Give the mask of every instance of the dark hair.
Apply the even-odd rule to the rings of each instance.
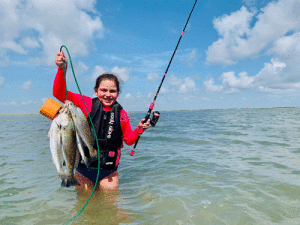
[[[116,86],[117,86],[117,91],[119,95],[121,91],[120,88],[120,83],[121,83],[116,75],[108,73],[105,73],[101,75],[96,79],[96,83],[94,88],[97,89],[98,89],[101,82],[101,81],[106,80],[110,80],[114,81]]]

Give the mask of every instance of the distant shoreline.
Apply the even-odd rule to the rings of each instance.
[[[0,114],[0,116],[31,116],[40,115],[42,114]]]
[[[216,109],[194,109],[188,110],[190,109],[176,110],[160,110],[160,112],[170,112],[175,111],[173,112],[182,111],[180,112],[187,111],[197,111],[214,110],[241,110],[258,109],[278,109],[283,108],[281,109],[286,108],[298,108],[298,106],[294,106],[292,107],[274,107],[258,108],[232,108]],[[127,111],[130,113],[137,113],[146,112],[148,111]],[[152,110],[155,111],[159,111],[157,110]]]
[[[294,107],[278,107],[260,108],[237,108],[219,109],[201,109],[187,110],[189,109],[183,110],[160,110],[160,112],[170,112],[175,111],[173,112],[180,111],[196,111],[213,110],[241,110],[258,109],[270,109],[287,108],[299,108],[296,106]],[[40,115],[42,114],[0,114],[0,116],[33,116]],[[145,113],[148,111],[126,111],[129,113]]]

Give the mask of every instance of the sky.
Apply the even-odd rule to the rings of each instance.
[[[122,80],[121,92],[117,100],[126,111],[147,111],[156,93],[191,10],[195,0],[69,0],[59,1],[49,0],[0,0],[0,114],[37,114],[46,99],[52,98],[58,101],[52,94],[53,81],[57,71],[54,58],[62,45],[68,48],[74,69],[75,75],[82,93],[87,96],[94,97],[95,79],[104,72],[112,72]],[[300,107],[300,0],[280,0],[276,1],[264,0],[198,0],[158,96],[154,110],[192,110],[242,108]],[[67,75],[67,87],[69,91],[79,93],[69,64]]]

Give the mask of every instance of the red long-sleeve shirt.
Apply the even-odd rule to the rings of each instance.
[[[131,145],[135,143],[139,135],[143,134],[143,130],[142,128],[138,129],[137,127],[133,131],[130,123],[130,119],[126,111],[122,109],[120,113],[120,119],[121,127],[123,134],[123,140],[127,145]],[[66,92],[64,75],[64,71],[60,69],[58,69],[56,76],[54,80],[53,91],[53,96],[57,98],[60,102],[65,102],[66,98]],[[84,102],[83,101],[80,94],[72,93],[74,92],[67,91],[68,99],[70,101],[71,101],[79,107],[88,118],[88,114],[85,106],[84,103],[85,102],[89,113],[91,112],[92,104],[92,98],[87,96],[83,96]],[[107,111],[111,110],[111,108],[103,107],[104,110]]]

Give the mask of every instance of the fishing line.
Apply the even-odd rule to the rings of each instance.
[[[64,62],[62,59],[63,66],[64,78],[65,82],[66,96],[66,100],[68,100],[67,86],[66,77],[66,69],[64,63]],[[62,47],[64,46],[61,46],[60,53],[62,51]]]
[[[62,45],[60,49],[60,53],[62,50],[62,48],[65,48],[67,52],[70,61],[71,69],[72,67],[73,76],[75,80],[76,84],[82,99],[86,110],[88,114],[88,117],[91,123],[93,131],[94,131],[95,140],[98,140],[96,132],[90,115],[89,113],[85,102],[77,81],[73,67],[71,58],[68,50],[66,46]],[[73,217],[67,224],[68,224],[72,221],[78,216],[80,215],[89,202],[92,197],[97,186],[97,182],[95,182],[95,185],[91,194],[89,198],[78,214]],[[98,181],[100,172],[100,154],[98,141],[96,141],[98,150],[98,171],[96,181]],[[66,95],[66,99],[68,99],[67,92],[66,77],[64,61],[63,63],[63,67],[65,79]]]
[[[184,33],[190,18],[197,2],[197,0],[195,0],[195,2],[191,11],[188,18],[183,30],[179,39],[177,43],[176,47],[170,60],[168,65],[161,82],[159,86],[156,94],[153,101],[150,105],[149,109],[145,117],[144,123],[148,120],[154,107],[155,102],[158,95],[161,87],[163,83],[168,71],[174,56],[178,47],[182,37]],[[140,138],[140,136],[139,136],[133,148],[130,153],[131,156],[133,156],[135,152],[135,149],[137,145]]]

